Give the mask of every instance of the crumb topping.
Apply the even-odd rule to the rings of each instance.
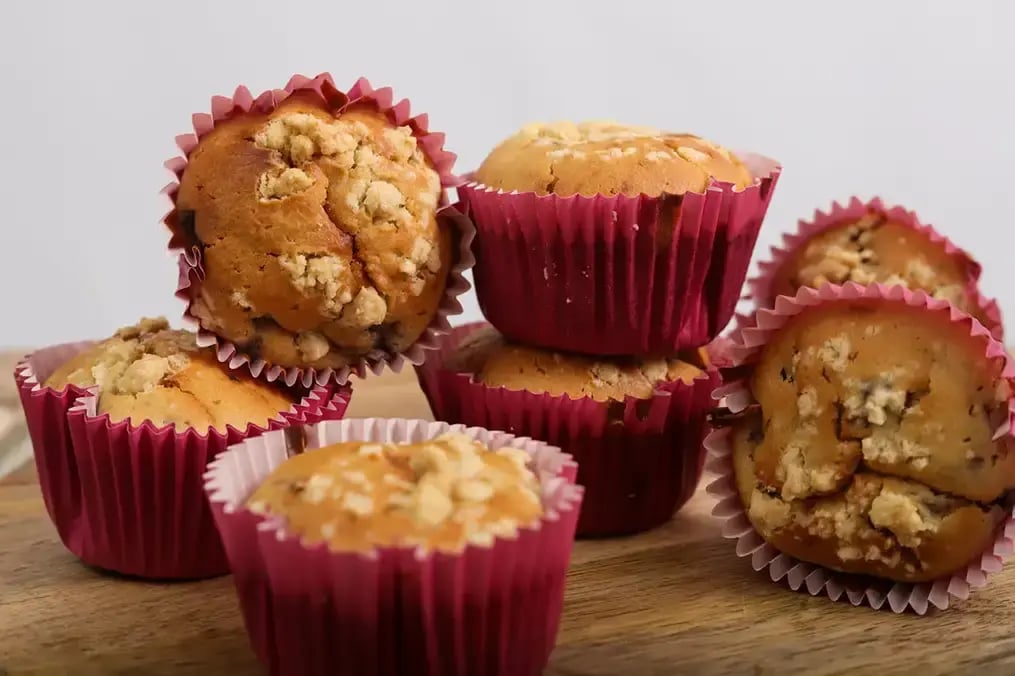
[[[458,551],[467,544],[491,547],[495,537],[515,537],[519,528],[533,524],[543,513],[538,480],[529,468],[530,456],[515,447],[492,450],[462,434],[447,434],[421,444],[344,443],[308,452],[290,459],[277,469],[251,497],[247,505],[253,512],[283,515],[289,528],[311,542],[324,541],[337,551],[362,551],[385,546],[411,546],[446,551]]]
[[[875,283],[923,290],[933,297],[946,300],[968,312],[972,308],[955,261],[942,265],[946,257],[943,247],[933,243],[925,236],[910,228],[892,223],[880,213],[872,212],[854,222],[831,228],[812,237],[803,247],[795,264],[796,272],[791,275],[791,287],[779,291],[791,293],[801,286],[817,288],[828,283],[841,285],[849,281],[865,285]]]

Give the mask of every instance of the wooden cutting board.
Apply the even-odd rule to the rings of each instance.
[[[668,526],[636,537],[577,542],[574,551],[559,642],[546,673],[559,676],[595,675],[640,676],[679,674],[887,674],[1015,674],[1015,565],[992,579],[989,586],[951,609],[924,618],[856,607],[794,592],[752,571],[747,561],[735,557],[732,543],[721,538],[709,514],[711,500],[701,491]],[[261,672],[249,648],[229,577],[202,582],[153,584],[122,579],[86,568],[63,549],[46,515],[32,468],[26,468],[0,482],[0,674],[255,674]],[[372,379],[357,385],[350,416],[430,416],[411,371]]]

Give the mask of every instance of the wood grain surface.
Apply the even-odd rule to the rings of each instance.
[[[559,641],[546,673],[559,676],[598,675],[639,676],[678,674],[1015,674],[1015,574],[1010,567],[966,602],[924,618],[849,606],[791,591],[752,571],[748,563],[735,557],[732,544],[722,539],[709,515],[711,501],[700,492],[669,525],[636,537],[576,543]],[[115,577],[85,567],[62,547],[45,513],[33,471],[29,467],[0,481],[0,674],[261,674],[248,647],[230,577],[194,583],[153,584]],[[429,416],[426,404],[410,372],[383,376],[358,384],[349,415]]]

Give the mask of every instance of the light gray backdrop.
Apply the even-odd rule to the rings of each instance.
[[[189,130],[190,113],[207,110],[210,96],[244,83],[255,91],[284,84],[291,74],[330,70],[345,87],[362,74],[412,100],[414,110],[430,112],[433,128],[445,131],[461,172],[474,168],[494,143],[527,121],[563,118],[610,118],[699,133],[733,148],[751,149],[781,159],[786,169],[767,220],[759,252],[799,218],[835,198],[879,195],[912,206],[982,260],[987,293],[1000,296],[1007,315],[1015,317],[1015,295],[1008,293],[1015,239],[1015,39],[1015,4],[1006,0],[800,2],[632,0],[321,1],[67,1],[5,2],[0,28],[3,93],[0,127],[4,158],[0,164],[1,346],[30,345],[101,335],[146,313],[179,317],[181,306],[173,297],[175,266],[164,252],[166,233],[158,221],[167,207],[156,193],[169,180],[160,163],[174,153],[173,136]],[[470,298],[466,319],[479,316]]]

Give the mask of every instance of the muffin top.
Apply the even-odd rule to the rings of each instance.
[[[205,276],[190,308],[203,327],[237,344],[246,354],[286,367],[339,368],[377,350],[400,352],[419,337],[437,312],[452,260],[452,227],[435,217],[442,194],[441,180],[408,126],[393,126],[384,114],[367,105],[355,105],[336,113],[313,95],[297,92],[268,114],[246,113],[222,122],[200,140],[182,174],[172,224],[193,245],[202,248]]]
[[[776,271],[770,295],[794,295],[801,286],[818,288],[826,283],[841,284],[850,281],[865,285],[877,282],[887,285],[901,285],[914,290],[920,289],[935,297],[947,300],[972,315],[978,310],[966,291],[972,276],[969,259],[965,255],[947,252],[943,244],[934,241],[924,232],[891,219],[881,211],[872,210],[860,218],[848,220],[815,234],[800,245]]]
[[[539,482],[528,466],[530,455],[518,448],[502,448],[494,451],[463,434],[447,434],[422,443],[394,444],[347,442],[312,450],[292,457],[278,467],[250,497],[246,506],[256,513],[282,516],[289,530],[310,543],[324,541],[335,551],[368,551],[377,547],[414,546],[429,550],[458,552],[467,544],[491,547],[495,537],[514,537],[519,528],[534,524],[543,513]]]
[[[114,423],[130,418],[136,425],[147,420],[158,426],[172,424],[204,432],[210,428],[224,433],[228,424],[242,431],[250,422],[261,427],[292,407],[294,401],[273,386],[239,372],[229,371],[219,364],[210,350],[197,348],[194,333],[170,329],[166,320],[144,318],[137,325],[120,329],[111,337],[78,354],[53,372],[44,382],[44,386],[60,390],[70,384],[84,388],[97,388],[97,414],[108,414]]]
[[[685,356],[686,361],[676,357],[667,359],[608,358],[550,351],[509,342],[489,324],[466,336],[447,362],[447,368],[458,372],[473,374],[478,381],[490,386],[549,393],[554,396],[568,395],[573,398],[589,397],[597,401],[622,400],[629,396],[642,399],[650,399],[659,384],[677,380],[688,384],[702,374],[709,362],[703,348]]]
[[[739,158],[724,148],[694,135],[671,133],[648,127],[631,126],[610,122],[559,122],[547,124],[530,124],[498,145],[485,159],[475,174],[475,180],[487,186],[507,191],[532,192],[541,195],[639,195],[682,194],[688,192],[704,192],[712,179],[730,183],[741,189],[751,185],[754,179]]]
[[[761,351],[747,383],[756,402],[737,423],[733,437],[738,485],[753,524],[765,538],[793,556],[842,570],[874,574],[907,581],[931,579],[955,570],[983,549],[1001,512],[996,503],[1015,483],[1015,454],[1008,454],[1008,439],[992,437],[1008,413],[1009,385],[998,360],[986,358],[983,337],[970,337],[968,323],[950,321],[948,314],[888,301],[841,301],[806,310],[775,332]]]

